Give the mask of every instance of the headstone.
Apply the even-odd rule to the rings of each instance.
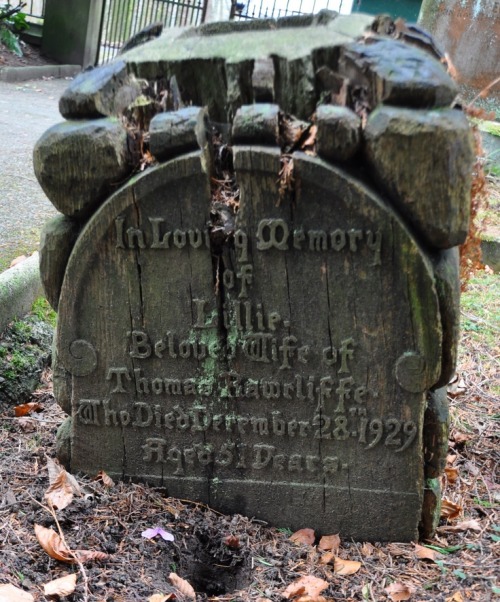
[[[349,89],[357,63],[341,58],[361,53],[361,42],[353,43],[353,20],[339,18],[325,25],[296,28],[298,62],[287,62],[287,35],[258,31],[177,37],[175,47],[152,41],[150,51],[122,57],[135,77],[154,76],[155,68],[168,79],[169,58],[177,75],[182,44],[186,45],[185,69],[203,73],[195,55],[213,52],[216,60],[206,63],[203,78],[232,72],[233,80],[216,90],[173,87],[190,107],[158,114],[146,128],[157,163],[132,177],[104,201],[98,196],[88,219],[73,209],[65,176],[45,189],[68,192],[68,202],[58,204],[68,217],[68,246],[54,258],[63,230],[47,227],[41,252],[44,270],[61,272],[43,277],[49,299],[59,310],[54,369],[55,395],[70,416],[59,434],[59,455],[71,470],[93,474],[103,469],[114,478],[142,480],[166,488],[170,495],[200,500],[224,512],[238,512],[294,529],[306,526],[359,539],[412,540],[421,524],[424,535],[433,531],[439,500],[438,482],[446,452],[447,407],[442,388],[453,371],[456,353],[458,288],[455,250],[448,250],[461,238],[465,219],[452,221],[448,237],[432,237],[435,224],[420,218],[414,228],[412,208],[398,195],[404,187],[385,182],[394,136],[390,120],[377,122],[376,136],[367,115],[377,107],[358,103],[361,77]],[[453,84],[433,59],[429,81],[422,81],[422,52],[418,50],[418,81],[409,74],[411,48],[405,56],[408,88],[397,71],[398,102],[417,123],[426,122],[426,145],[438,141],[440,152],[460,155],[463,174],[455,189],[450,181],[443,203],[464,216],[471,140],[465,131],[455,137],[412,97],[427,89],[426,103],[439,104]],[[264,51],[258,42],[270,35],[276,82],[288,68],[289,104],[298,108],[297,119],[286,117],[278,104],[253,104],[248,67],[251,48],[259,61]],[[325,99],[325,81],[313,78],[317,70],[331,69],[336,82],[345,80],[345,107],[321,106],[313,120],[301,111]],[[372,83],[391,79],[386,53],[372,51],[362,69],[370,99],[378,98]],[[212,133],[210,106],[233,125],[233,144]],[[435,180],[442,182],[455,173],[456,163],[441,161]],[[50,156],[51,136],[40,140],[39,157]],[[290,75],[312,72],[306,87]],[[37,172],[42,181],[48,172],[41,161]],[[283,78],[274,89],[278,98],[284,91]],[[427,194],[427,183],[415,181],[415,199],[420,185]],[[378,73],[377,54],[384,56]],[[196,107],[196,98],[209,108]]]

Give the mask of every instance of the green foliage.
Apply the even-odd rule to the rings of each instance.
[[[36,299],[32,306],[31,313],[39,319],[47,323],[53,327],[57,326],[56,325],[57,315],[48,302],[45,298],[41,297]]]
[[[23,54],[19,41],[18,33],[30,27],[26,21],[26,15],[20,11],[10,14],[13,8],[12,4],[6,3],[0,10],[0,44],[2,44],[10,51],[18,56],[22,56]]]

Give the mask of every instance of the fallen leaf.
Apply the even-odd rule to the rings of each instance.
[[[445,599],[445,602],[464,602],[464,599],[461,593],[459,592],[455,592],[452,596]]]
[[[290,536],[289,540],[295,543],[303,544],[312,545],[314,544],[315,536],[314,530],[309,528],[305,528],[297,531]]]
[[[65,470],[63,470],[45,492],[44,497],[53,507],[60,510],[65,508],[71,504],[74,496],[72,487],[67,478],[67,474]]]
[[[10,268],[11,268],[21,263],[27,259],[27,256],[25,255],[21,255],[12,260],[10,264]]]
[[[472,438],[472,436],[455,430],[452,433],[450,438],[457,444],[463,444],[468,441]]]
[[[445,473],[448,481],[450,484],[454,484],[457,480],[459,475],[458,469],[455,467],[448,467],[448,465],[445,469]]]
[[[464,521],[458,523],[454,525],[450,525],[439,527],[439,532],[463,532],[468,530],[477,531],[481,531],[482,529],[481,525],[479,521],[475,519]]]
[[[336,557],[334,561],[334,573],[341,575],[351,575],[356,573],[360,568],[362,563],[358,561],[353,561],[347,560],[337,557]]]
[[[366,542],[362,545],[360,550],[363,556],[371,557],[375,551],[375,547],[370,543]]]
[[[323,565],[331,563],[335,558],[335,554],[333,551],[329,551],[324,554],[320,557],[319,563]]]
[[[170,600],[175,600],[175,594],[170,594],[166,595],[162,594],[155,594],[148,598],[148,602],[166,602]]]
[[[321,537],[318,547],[319,549],[327,551],[331,550],[336,553],[340,547],[340,539],[339,534],[332,534],[334,535],[329,535]]]
[[[437,551],[415,543],[415,553],[418,559],[435,561],[439,554]]]
[[[102,481],[102,483],[108,488],[113,488],[115,484],[112,478],[103,471],[100,471],[96,476],[94,480],[97,481]]]
[[[34,528],[36,536],[41,546],[50,557],[60,561],[72,564],[76,562],[75,556],[82,563],[93,560],[103,560],[109,556],[102,552],[95,551],[77,550],[70,551],[64,543],[61,538],[54,530],[46,528],[35,523]]]
[[[241,547],[240,541],[238,537],[233,535],[228,535],[223,539],[223,543],[230,548],[237,549]]]
[[[446,499],[443,499],[441,503],[441,517],[449,520],[453,520],[459,516],[462,509],[462,507],[457,504]]]
[[[449,384],[447,388],[447,392],[450,396],[454,398],[466,392],[467,388],[464,380],[456,378],[454,381]]]
[[[142,532],[141,536],[146,538],[151,539],[159,535],[166,541],[174,541],[174,536],[170,533],[166,531],[159,527],[150,528]]]
[[[78,482],[74,476],[66,471],[60,463],[47,456],[46,458],[47,462],[47,467],[49,479],[49,483],[52,485],[58,478],[63,471],[66,475],[66,479],[70,485],[74,494],[80,496],[82,493],[80,486]]]
[[[324,580],[311,575],[307,575],[300,578],[288,586],[287,587],[282,594],[285,599],[297,599],[300,595],[300,598],[295,602],[306,602],[306,597],[313,599],[318,599],[322,591],[328,587],[328,582]]]
[[[410,599],[412,592],[407,585],[400,583],[396,582],[391,584],[384,590],[393,602],[405,601]]]
[[[195,591],[189,582],[180,577],[175,573],[169,573],[169,579],[173,585],[175,587],[185,596],[194,600],[196,599]]]
[[[42,405],[36,402],[31,402],[23,404],[14,407],[14,412],[16,417],[20,417],[25,416],[32,412],[39,411],[43,409]]]
[[[69,574],[60,578],[53,580],[49,582],[44,585],[44,596],[58,596],[62,597],[67,596],[73,593],[76,587],[77,575],[75,574]]]
[[[0,585],[0,602],[34,602],[34,597],[30,593],[20,589],[10,584]]]

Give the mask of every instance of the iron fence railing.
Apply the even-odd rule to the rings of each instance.
[[[315,13],[323,9],[333,10],[339,12],[350,13],[353,5],[353,0],[233,0],[232,5],[231,18],[238,20],[265,18],[277,18],[281,17]]]
[[[22,4],[25,4],[22,9],[22,12],[26,14],[29,20],[36,20],[44,18],[45,10],[45,0],[23,0]],[[13,1],[10,3],[14,5]]]
[[[207,0],[105,0],[103,8],[103,15],[101,25],[99,54],[98,63],[106,63],[115,56],[122,45],[131,37],[145,27],[156,22],[161,22],[166,27],[193,25],[198,25],[203,22],[207,4]]]

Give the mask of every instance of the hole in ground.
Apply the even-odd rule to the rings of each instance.
[[[189,552],[180,556],[180,573],[193,587],[197,593],[204,593],[209,596],[217,596],[231,593],[235,591],[246,589],[251,584],[251,572],[245,557],[239,555],[238,550],[232,551],[219,541],[214,541],[205,534],[199,533],[187,543]]]

